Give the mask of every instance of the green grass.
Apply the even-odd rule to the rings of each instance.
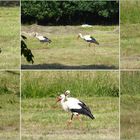
[[[120,112],[121,118],[121,140],[138,140],[140,137],[140,132],[139,134],[140,126],[139,124],[140,120],[140,88],[139,84],[140,76],[140,72],[131,71],[129,72],[121,72],[121,102],[120,106],[121,108]]]
[[[61,140],[66,140],[64,139],[73,140],[82,140],[86,139],[91,140],[93,139],[98,140],[109,140],[107,139],[115,140],[119,140],[119,98],[117,97],[118,93],[118,72],[104,72],[82,71],[31,71],[22,71],[22,83],[21,87],[22,93],[22,139],[33,140],[54,140],[52,139]],[[56,103],[56,97],[67,89],[71,90],[71,96],[76,97],[85,102],[90,108],[95,115],[97,119],[92,120],[82,115],[82,123],[75,119],[70,127],[67,127],[67,122],[70,118],[71,114],[67,113],[61,109],[60,105]]]
[[[6,70],[8,71],[4,71],[2,72],[1,70],[0,75],[0,95],[6,94],[10,94],[12,93],[18,96],[19,96],[19,71],[14,71]]]
[[[139,87],[140,79],[140,72],[138,71],[131,71],[127,72],[129,71],[123,71],[125,72],[121,72],[121,94],[125,94],[133,96],[131,95],[139,95],[140,93],[140,85]]]
[[[97,68],[102,69],[116,69],[118,68],[119,58],[119,51],[118,47],[119,43],[119,37],[118,26],[94,26],[91,28],[83,28],[80,26],[43,26],[33,25],[29,26],[25,25],[26,26],[22,26],[22,30],[27,37],[28,38],[27,42],[26,42],[28,46],[32,51],[35,57],[35,61],[34,65],[29,65],[26,61],[24,57],[22,57],[22,68],[47,69],[93,69]],[[84,34],[89,34],[94,36],[100,44],[99,46],[94,46],[88,47],[88,43],[80,39],[78,41],[77,37],[80,32]],[[35,38],[29,35],[28,33],[32,33],[33,32],[37,32],[43,35],[45,35],[52,40],[52,43],[48,45],[41,43]]]
[[[121,10],[120,14],[121,24],[135,24],[139,23],[140,19],[140,13],[139,15],[140,9],[140,1],[138,0],[132,0],[134,1],[126,0],[122,0],[120,3],[121,8],[120,12]]]
[[[40,72],[36,71],[28,72],[24,71],[23,73],[22,71],[22,88],[21,86],[22,93],[22,97],[25,98],[34,98],[51,97],[55,97],[59,94],[69,89],[72,93],[72,95],[80,97],[81,95],[84,96],[90,96],[88,97],[97,96],[109,96],[118,97],[119,95],[118,72],[106,72],[78,71],[62,71],[64,72],[58,71],[44,71]]]
[[[94,140],[109,140],[107,139],[115,140],[119,140],[119,109],[118,98],[116,97],[82,97],[81,95],[80,99],[87,103],[96,117],[96,119],[92,120],[84,116],[81,116],[82,122],[82,123],[75,119],[74,119],[72,124],[69,128],[67,125],[67,122],[70,118],[71,114],[67,113],[61,109],[60,105],[59,104],[55,104],[56,100],[55,98],[51,98],[47,97],[48,98],[34,99],[23,99],[22,102],[22,139],[25,140],[58,140],[83,140],[87,139],[90,140],[96,139]]]
[[[139,48],[140,44],[140,39],[139,41],[140,32],[139,30],[140,24],[134,24],[136,25],[130,24],[124,24],[126,25],[121,25],[121,68],[124,69],[139,69],[140,67],[140,46]]]
[[[140,1],[135,1],[137,0],[132,1],[128,1],[124,0],[126,1],[121,1],[121,26],[120,24],[121,32],[121,68],[124,69],[139,69],[140,67],[140,49],[139,44],[140,46],[140,42],[139,38],[140,34],[139,28],[140,26],[139,22],[140,24]]]
[[[0,55],[0,69],[16,69],[20,67],[20,46],[19,48],[20,42],[20,35],[19,37],[20,31],[20,26],[19,7],[9,7],[11,8],[0,7],[0,25],[1,29],[0,34],[0,47],[2,51],[2,53]]]
[[[19,72],[17,71],[10,71],[6,72],[0,72],[0,107],[0,139],[7,140],[18,140],[19,138],[19,119],[20,115],[19,110],[20,109],[19,102]]]
[[[121,119],[121,140],[139,140],[140,136],[139,129],[140,131],[140,124],[139,126],[140,118],[140,95],[130,96],[132,95],[122,95],[121,98],[121,117],[120,115]]]

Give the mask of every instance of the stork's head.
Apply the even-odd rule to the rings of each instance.
[[[57,102],[58,102],[65,99],[65,95],[63,94],[61,94],[61,95],[57,97]]]
[[[70,90],[66,90],[64,94],[65,96],[69,96],[70,94]]]

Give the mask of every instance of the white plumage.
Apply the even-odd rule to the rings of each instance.
[[[40,42],[44,42],[51,43],[52,41],[48,38],[44,36],[39,35],[38,33],[34,33],[36,34],[34,35]]]
[[[99,42],[96,41],[96,39],[89,35],[84,35],[84,36],[80,33],[79,32],[78,39],[79,37],[89,43],[89,48],[91,43],[96,43],[94,44],[99,45]]]
[[[72,97],[68,97],[70,93],[69,89],[68,91],[67,91],[63,94],[62,94],[58,97],[58,101],[60,101],[62,108],[66,111],[70,111],[72,113],[71,120],[73,119],[73,115],[78,115],[80,114],[85,115],[91,118],[92,119],[96,118],[92,115],[92,114],[89,108],[81,101],[77,99]]]

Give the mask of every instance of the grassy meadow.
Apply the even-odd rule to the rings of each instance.
[[[19,123],[20,116],[19,108],[20,110],[19,97],[19,72],[17,71],[3,71],[5,72],[0,72],[0,107],[0,139],[3,140],[19,140]]]
[[[44,139],[51,140],[55,139],[58,140],[66,140],[64,139],[73,140],[82,140],[87,139],[91,140],[93,139],[98,140],[100,139],[105,140],[110,139],[115,140],[119,140],[119,100],[118,96],[119,92],[118,81],[118,72],[105,72],[69,71],[40,71],[42,72],[36,71],[31,72],[23,71],[22,74],[22,87],[21,85],[22,93],[22,108],[21,106],[22,114],[22,121],[21,125],[22,129],[22,139],[25,140],[46,140]],[[66,122],[70,119],[71,113],[63,111],[59,103],[56,103],[56,97],[68,89],[71,91],[71,96],[76,97],[85,102],[90,108],[93,113],[96,117],[95,121],[90,119],[85,116],[81,116],[82,123],[74,118],[72,125],[68,127]]]
[[[123,0],[122,2],[121,0],[121,12],[120,16],[121,22],[120,27],[121,31],[120,33],[121,41],[120,39],[121,47],[121,68],[124,69],[139,69],[140,67],[140,46],[139,48],[140,42],[139,38],[140,34],[140,29],[139,31],[140,25],[140,1],[136,0],[132,1],[127,0]]]
[[[123,71],[125,72],[121,72],[121,100],[120,104],[121,110],[120,108],[121,126],[121,140],[138,140],[140,137],[140,132],[139,134],[140,127],[139,123],[140,123],[140,88],[140,84],[139,86],[140,80],[140,72],[132,71]]]
[[[35,63],[32,65],[27,63],[24,57],[22,57],[22,68],[25,69],[118,69],[119,61],[119,27],[117,26],[95,26],[88,28],[84,28],[80,26],[41,26],[37,25],[33,24],[35,25],[22,25],[22,31],[24,35],[28,38],[26,42],[28,46],[32,51],[35,58]],[[81,39],[77,39],[77,37],[80,32],[84,35],[89,34],[94,36],[100,44],[99,46],[95,45],[92,44],[91,48],[90,46],[89,48],[88,43]],[[37,32],[42,35],[46,36],[52,40],[52,43],[48,44],[44,43],[40,43],[38,39],[33,37],[33,32]]]
[[[0,28],[1,26],[0,33],[0,47],[2,51],[0,54],[0,69],[16,69],[20,67],[20,33],[20,19],[19,15],[20,11],[19,7],[13,7],[7,8],[9,7],[0,7]]]

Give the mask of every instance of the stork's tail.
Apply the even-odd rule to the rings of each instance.
[[[87,114],[91,119],[95,119],[95,116],[93,114],[89,113]]]
[[[86,115],[92,119],[95,119],[95,117],[90,111],[86,111],[86,114],[83,115]]]
[[[98,45],[99,45],[99,43],[95,38],[91,36],[92,42]]]
[[[95,40],[95,42],[94,43],[98,45],[99,45],[99,42]]]
[[[50,38],[48,42],[51,43],[52,41],[51,42]]]

